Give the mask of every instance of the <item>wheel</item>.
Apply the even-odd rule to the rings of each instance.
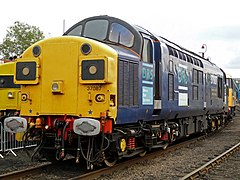
[[[146,155],[147,151],[145,150],[138,155],[141,157],[142,157]]]
[[[111,167],[115,165],[117,161],[117,159],[115,155],[109,152],[104,152],[103,156],[104,158],[104,162],[106,166]]]
[[[113,157],[107,157],[109,158],[105,158],[104,161],[105,165],[109,167],[111,167],[115,165],[117,161],[118,160]]]
[[[169,143],[165,143],[162,148],[164,150],[168,147]]]

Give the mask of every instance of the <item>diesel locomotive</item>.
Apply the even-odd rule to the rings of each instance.
[[[21,104],[20,97],[21,97],[20,90],[20,85],[18,85],[14,84],[14,63],[12,62],[5,62],[7,63],[0,64],[0,120],[3,121],[6,116],[10,116],[19,114],[20,108],[20,102]]]
[[[75,157],[77,163],[82,159],[86,161],[88,169],[92,169],[94,165],[105,164],[112,167],[118,159],[138,155],[143,156],[148,151],[154,148],[165,148],[175,140],[197,133],[212,131],[222,125],[226,119],[227,105],[227,91],[226,76],[224,71],[208,60],[162,37],[153,34],[140,26],[131,25],[117,18],[106,16],[97,16],[85,19],[74,25],[61,36],[42,40],[29,47],[14,63],[14,83],[21,86],[21,117],[9,117],[4,120],[5,129],[10,132],[18,132],[25,131],[25,140],[29,138],[36,140],[38,144],[32,158],[45,158],[50,161],[63,160],[67,153]]]
[[[228,95],[228,114],[229,118],[230,118],[235,115],[235,112],[236,106],[238,102],[237,93],[238,93],[237,86],[233,79],[228,75],[227,74],[227,78],[226,81],[227,79]]]

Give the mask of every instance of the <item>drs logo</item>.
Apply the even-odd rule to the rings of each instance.
[[[142,85],[143,83],[142,88],[142,105],[153,105],[153,81],[154,77],[153,66],[154,65],[150,64],[143,63],[142,70]]]
[[[143,63],[142,72],[142,80],[145,81],[153,81],[153,77],[154,79],[153,74],[153,65],[149,64],[148,64]]]

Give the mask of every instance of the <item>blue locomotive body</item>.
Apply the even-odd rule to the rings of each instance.
[[[118,109],[117,124],[136,123],[140,120],[145,121],[167,120],[200,116],[205,119],[207,115],[220,114],[224,114],[226,103],[226,99],[224,93],[227,90],[224,88],[225,82],[225,73],[219,68],[208,60],[201,57],[194,53],[187,50],[160,37],[154,37],[155,39],[151,39],[151,34],[147,34],[150,42],[148,62],[144,62],[141,58],[129,51],[123,54],[121,50],[118,51],[119,55],[118,89]],[[145,33],[142,41],[147,37]]]
[[[120,157],[129,157],[137,154],[141,154],[150,149],[160,147],[164,148],[169,144],[177,139],[188,136],[192,134],[210,131],[216,129],[224,123],[226,118],[227,105],[226,78],[225,72],[208,60],[162,37],[157,36],[138,26],[133,26],[119,19],[107,16],[98,16],[83,20],[69,29],[64,35],[84,36],[102,42],[115,50],[118,54],[117,103],[117,114],[111,138],[116,149],[107,152],[106,154],[110,160],[106,159],[104,162],[108,165],[112,165]],[[86,34],[86,24],[91,24],[95,32],[92,35]],[[101,29],[101,21],[107,21],[107,26]],[[104,39],[99,38],[104,31]]]

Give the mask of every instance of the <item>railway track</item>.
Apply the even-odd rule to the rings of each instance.
[[[236,152],[240,150],[240,143],[237,144],[226,151],[215,158],[211,160],[205,164],[193,171],[181,178],[180,179],[180,180],[184,180],[200,178],[210,171],[210,169],[212,169],[218,165],[222,163],[228,158]]]
[[[120,162],[114,166],[113,167],[101,168],[101,169],[89,172],[83,170],[81,170],[73,174],[76,174],[65,178],[68,179],[74,180],[77,179],[95,179],[100,177],[105,178],[103,177],[107,176],[117,170],[122,170],[131,166],[138,163],[143,162],[146,160],[153,159],[160,156],[164,156],[166,154],[176,151],[176,150],[181,148],[186,147],[199,141],[205,139],[209,136],[212,136],[217,132],[221,131],[223,129],[219,129],[221,130],[205,135],[201,136],[197,138],[190,139],[186,141],[178,143],[168,147],[167,149],[163,150],[156,150],[142,157],[136,157],[126,161]],[[48,174],[53,173],[48,169],[56,169],[52,171],[58,171],[62,168],[58,166],[59,165],[48,163],[50,164],[45,164],[43,165],[30,168],[23,170],[13,172],[1,175],[0,174],[0,179],[32,179],[39,178],[40,173],[42,177],[46,176],[43,174]],[[57,177],[56,178],[56,179],[61,178],[61,174],[58,178],[55,174],[51,176]],[[71,166],[72,162],[67,165],[67,166]],[[46,179],[48,179],[47,176]],[[68,174],[70,173],[65,173]]]
[[[203,137],[196,138],[177,144],[173,145],[169,147],[165,150],[157,150],[146,155],[142,157],[136,157],[130,160],[124,161],[119,163],[112,167],[102,168],[101,169],[89,172],[84,171],[80,170],[83,172],[79,172],[77,173],[81,175],[76,175],[72,177],[67,178],[72,180],[79,179],[92,179],[100,177],[106,176],[110,174],[116,170],[123,169],[139,162],[141,162],[148,159],[154,158],[159,156],[163,156],[165,154],[169,153],[186,146],[196,142],[207,136]],[[58,165],[49,163],[50,164],[46,164],[21,170],[8,173],[0,175],[0,179],[2,180],[17,179],[37,179],[38,176],[44,172],[50,173],[52,173],[47,170],[56,168],[59,172],[58,166],[59,167]],[[43,176],[45,175],[40,175]]]
[[[26,177],[33,176],[40,173],[52,165],[53,164],[49,163],[47,164],[39,165],[37,166],[25,169],[16,171],[13,172],[0,175],[0,179],[3,180],[21,179]]]
[[[152,159],[160,156],[164,156],[164,155],[175,151],[180,148],[185,147],[198,141],[206,138],[209,135],[205,135],[203,136],[186,141],[182,142],[178,144],[173,145],[164,150],[157,150],[146,155],[142,157],[136,157],[133,159],[125,161],[115,165],[116,166],[101,169],[96,171],[94,171],[78,176],[69,179],[72,180],[78,180],[76,179],[87,180],[92,179],[103,178],[106,176],[107,176],[117,170],[122,170],[132,166],[133,165],[138,163],[143,162],[146,160]]]

